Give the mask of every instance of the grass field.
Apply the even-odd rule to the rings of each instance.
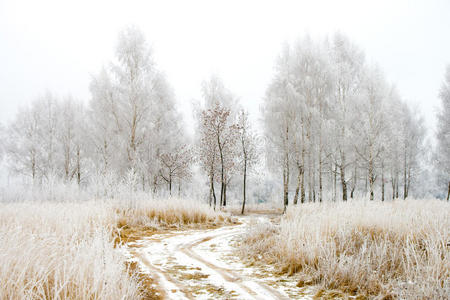
[[[341,203],[306,204],[289,208],[286,215],[279,224],[264,223],[256,225],[246,234],[240,247],[240,253],[245,260],[257,262],[261,257],[263,262],[277,266],[280,272],[300,275],[298,286],[316,286],[319,291],[317,296],[324,297],[330,291],[351,295],[359,295],[373,297],[396,297],[404,299],[445,299],[450,293],[450,203],[436,200],[401,200],[383,203],[360,200]]]
[[[79,202],[32,201],[0,203],[0,299],[141,299],[145,290],[135,267],[129,264],[120,249],[122,243],[133,237],[141,237],[154,231],[166,228],[180,228],[187,225],[200,225],[214,226],[229,221],[227,214],[215,212],[206,205],[192,201],[176,199],[155,200],[147,199],[135,199],[131,202],[117,199],[108,201],[104,200],[91,200]]]

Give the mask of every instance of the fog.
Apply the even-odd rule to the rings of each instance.
[[[254,119],[259,119],[259,107],[273,72],[274,61],[285,41],[291,42],[307,34],[318,38],[339,31],[346,34],[365,51],[368,61],[378,63],[389,80],[396,84],[402,97],[423,112],[431,136],[435,125],[435,108],[438,104],[438,92],[443,76],[446,64],[450,62],[450,36],[447,31],[450,26],[450,3],[446,1],[380,1],[369,3],[358,1],[245,1],[188,1],[78,1],[74,2],[50,1],[19,1],[0,2],[0,122],[4,124],[14,117],[19,106],[25,105],[48,90],[62,96],[70,93],[86,103],[91,97],[87,87],[93,75],[113,58],[118,32],[127,25],[136,25],[144,32],[153,49],[156,62],[173,87],[185,118],[192,129],[191,101],[201,99],[201,81],[213,74],[219,74],[227,86],[239,97]]]

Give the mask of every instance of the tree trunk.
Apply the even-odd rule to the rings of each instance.
[[[405,177],[407,177],[406,173],[407,175],[406,160],[406,151],[405,149],[404,160],[404,182],[403,199],[405,200],[407,196],[407,178]]]
[[[336,202],[337,198],[337,165],[335,164],[334,172],[333,185],[334,189],[333,187],[334,194],[333,197],[333,201]]]
[[[220,197],[219,207],[221,210],[223,203],[223,198],[224,188],[224,184],[225,183],[221,182],[221,186]]]
[[[213,180],[211,178],[213,177],[210,177],[210,190],[208,202],[209,202],[209,205],[211,208],[212,204],[212,194],[213,188],[212,190]]]
[[[350,197],[353,199],[354,197],[354,192],[356,188],[357,182],[357,171],[356,162],[355,165],[353,176],[353,180],[352,184]]]
[[[399,180],[397,175],[396,184],[396,199],[400,198],[399,197]]]
[[[382,199],[381,199],[384,203],[385,197],[385,191],[384,174],[384,166],[382,163],[381,174],[382,177],[381,178],[382,183],[381,184]]]
[[[315,166],[312,170],[312,183],[313,199],[314,204],[316,201],[316,171]],[[315,165],[314,161],[313,163],[313,167]]]
[[[391,177],[392,193],[392,200],[396,199],[395,198],[395,181],[393,177]]]
[[[210,208],[212,205],[212,201],[214,189],[214,164],[212,163],[211,165],[209,177],[210,177],[210,186],[209,203]],[[215,208],[215,200],[214,202],[214,210]],[[214,201],[215,199],[215,192],[214,194]]]
[[[68,181],[71,172],[70,167],[70,149],[67,149],[67,147],[65,147],[65,152],[64,156],[65,158],[64,162],[65,176],[65,180]],[[73,172],[72,174],[72,179],[73,177]]]
[[[368,177],[369,175],[369,181],[370,197],[370,201],[373,201],[374,199],[374,185],[375,179],[374,170],[373,161],[369,161],[369,168],[368,173],[369,171]]]
[[[244,214],[246,199],[246,178],[247,164],[247,160],[248,159],[244,158],[244,168],[243,185],[243,201],[241,213],[242,215]]]
[[[407,198],[409,194],[409,190],[411,181],[411,167],[409,167],[408,170],[407,183],[406,194],[406,198]]]
[[[319,161],[319,173],[319,202],[322,202],[323,198],[323,187],[322,170],[322,158],[320,154]]]
[[[228,184],[224,183],[224,187],[223,190],[224,188],[223,199],[223,207],[227,206],[226,205],[226,193],[227,185]]]
[[[365,175],[365,194],[367,194],[368,190],[368,179],[369,177],[367,169],[366,171],[367,171]]]
[[[302,149],[302,161],[301,184],[300,188],[301,198],[301,202],[302,204],[305,203],[306,196],[305,191],[305,183],[304,185],[305,179],[304,169],[305,161],[305,150],[303,146]],[[302,132],[302,141],[303,139],[303,130]]]
[[[172,185],[172,177],[170,173],[169,175],[169,194],[171,197],[172,193],[171,195]]]
[[[157,188],[157,177],[155,174],[153,182],[153,194],[156,194]]]
[[[286,126],[286,132],[285,143],[284,148],[285,146],[284,152],[285,150],[284,156],[283,177],[284,191],[283,200],[284,206],[283,213],[285,213],[288,205],[288,198],[289,178],[289,159],[288,142],[289,136],[288,138],[289,128],[290,127]]]
[[[312,194],[313,190],[312,183],[312,166],[311,153],[308,153],[308,189],[308,201],[311,203],[313,199]]]
[[[340,168],[342,189],[342,197],[343,201],[347,201],[347,184],[345,178],[345,169],[341,164]]]
[[[285,166],[283,172],[283,201],[284,205],[283,214],[284,212],[285,214],[288,203],[288,194],[289,176],[289,171],[285,164]]]
[[[450,180],[448,186],[447,201],[449,201],[450,195]]]
[[[295,194],[293,202],[294,205],[297,205],[298,201],[299,193],[301,182],[301,178],[303,170],[302,166],[297,162],[298,171],[297,184],[295,192]]]
[[[79,186],[81,182],[81,161],[80,152],[80,148],[77,148],[77,182]]]
[[[221,178],[221,185],[220,202],[220,207],[222,207],[223,203],[223,199],[224,187],[224,183],[223,164],[222,162]]]
[[[217,141],[219,150],[221,165],[221,184],[220,203],[220,207],[222,207],[223,202],[224,184],[224,162],[222,144],[221,146],[219,135],[217,135]]]
[[[211,179],[211,192],[213,196],[214,201],[213,206],[215,211],[216,209],[216,198],[214,186],[214,181],[212,176]]]
[[[34,183],[36,176],[36,161],[34,153],[32,154],[31,163],[31,173],[33,181],[33,183]]]

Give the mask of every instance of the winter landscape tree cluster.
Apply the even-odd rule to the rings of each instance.
[[[196,120],[196,135],[189,139],[177,106],[172,88],[156,65],[150,48],[141,32],[134,28],[127,28],[120,33],[115,60],[103,68],[92,78],[90,86],[91,97],[87,106],[69,96],[60,98],[48,92],[34,101],[31,106],[22,108],[8,127],[0,129],[4,142],[0,155],[5,152],[11,172],[31,178],[35,184],[54,176],[83,185],[102,178],[133,176],[137,188],[151,192],[163,190],[171,194],[176,187],[180,190],[198,171],[194,165],[199,166],[204,176],[206,198],[211,206],[227,206],[227,191],[235,182],[242,186],[243,212],[245,204],[248,174],[264,155],[266,168],[281,178],[284,205],[308,202],[354,198],[356,194],[369,195],[370,199],[406,198],[414,188],[425,162],[425,127],[421,115],[407,104],[377,66],[366,62],[363,51],[340,33],[324,40],[315,40],[308,36],[291,45],[285,44],[275,64],[275,73],[267,89],[261,108],[263,133],[257,134],[258,124],[250,124],[248,113],[241,106],[237,97],[215,75],[204,82],[202,88],[203,102],[194,113]],[[448,71],[440,94],[444,108],[439,114],[438,145],[434,156],[441,184],[449,182],[449,101],[450,71]]]
[[[365,62],[364,53],[343,35],[335,34],[332,38],[320,41],[307,37],[292,45],[285,45],[276,63],[276,73],[267,91],[264,101],[263,114],[265,133],[267,140],[266,149],[269,165],[272,169],[282,175],[285,206],[289,201],[289,191],[291,186],[295,186],[293,203],[309,201],[323,201],[325,195],[334,200],[341,198],[344,202],[358,191],[363,194],[369,193],[370,199],[374,200],[376,187],[379,186],[381,200],[401,197],[406,198],[419,171],[424,147],[425,128],[421,116],[403,101],[392,84],[388,83],[378,67]],[[296,182],[292,185],[291,178]],[[390,187],[388,196],[388,182]]]
[[[22,109],[9,127],[6,148],[12,170],[17,173],[31,177],[36,183],[55,175],[67,181],[76,180],[79,184],[88,182],[94,177],[123,176],[130,171],[138,178],[143,190],[150,189],[155,190],[163,184],[171,191],[174,184],[179,184],[190,176],[190,166],[193,158],[192,151],[183,131],[183,126],[176,108],[173,91],[154,63],[151,52],[142,33],[136,29],[130,28],[121,33],[116,50],[116,61],[105,67],[91,80],[90,89],[92,97],[87,107],[71,98],[58,99],[49,92],[35,101],[29,107]]]

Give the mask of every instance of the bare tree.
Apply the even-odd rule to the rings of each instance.
[[[239,137],[241,148],[241,160],[243,179],[243,198],[241,214],[244,214],[245,207],[246,201],[246,189],[247,175],[249,171],[258,161],[257,138],[250,125],[248,118],[248,113],[242,110],[239,115],[238,122]]]
[[[217,103],[213,109],[208,109],[202,113],[202,122],[204,129],[205,141],[210,141],[214,140],[216,142],[218,159],[220,163],[220,179],[221,187],[220,198],[219,207],[226,206],[226,192],[227,176],[230,176],[227,172],[233,168],[235,147],[237,138],[237,126],[230,117],[231,112],[229,109],[222,107]]]
[[[162,153],[159,157],[161,162],[161,166],[160,175],[164,181],[168,184],[169,190],[169,194],[172,195],[172,186],[175,181],[180,182],[187,179],[191,176],[191,171],[190,169],[193,162],[193,155],[191,149],[187,145],[183,145],[177,147],[170,152],[166,153]]]

